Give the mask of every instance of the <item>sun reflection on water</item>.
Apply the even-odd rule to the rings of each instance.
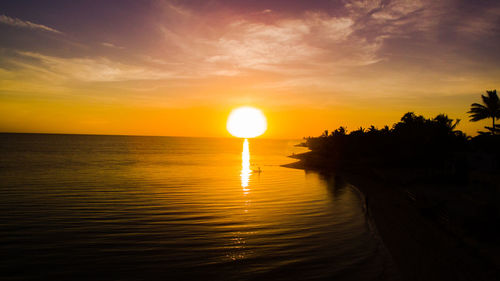
[[[242,160],[242,167],[240,175],[241,177],[241,185],[243,189],[245,196],[251,190],[248,188],[250,176],[252,172],[250,168],[250,159],[249,146],[248,139],[245,139],[243,143]]]

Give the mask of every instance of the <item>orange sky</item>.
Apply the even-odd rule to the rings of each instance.
[[[245,104],[261,108],[268,118],[268,131],[262,137],[275,138],[296,138],[319,135],[324,130],[344,125],[353,130],[359,127],[391,125],[409,110],[430,117],[443,113],[462,120],[458,128],[473,135],[490,121],[470,123],[466,114],[472,102],[478,102],[485,90],[500,88],[500,56],[497,51],[500,44],[500,4],[486,1],[465,5],[459,1],[319,1],[312,3],[301,1],[209,1],[158,1],[90,3],[80,1],[47,7],[35,1],[31,4],[0,3],[0,110],[0,132],[27,132],[199,136],[229,136],[225,129],[226,119],[231,109]]]

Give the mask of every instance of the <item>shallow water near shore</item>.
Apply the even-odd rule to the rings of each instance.
[[[279,166],[294,161],[286,155],[303,152],[306,148],[293,146],[300,141],[253,139],[249,141],[249,161],[242,163],[243,140],[238,139],[114,136],[0,134],[0,250],[7,257],[0,266],[1,279],[33,279],[184,280],[374,280],[387,274],[387,260],[379,240],[367,221],[360,196],[349,184],[311,172],[286,168]]]

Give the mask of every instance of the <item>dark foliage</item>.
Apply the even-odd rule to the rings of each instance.
[[[497,136],[479,136],[473,139],[455,128],[461,120],[454,120],[443,114],[438,115],[432,119],[428,119],[421,115],[417,115],[412,112],[405,113],[400,121],[390,128],[386,125],[383,129],[378,129],[372,126],[367,129],[361,128],[348,133],[345,127],[340,127],[332,132],[325,131],[320,137],[306,138],[305,145],[318,155],[321,162],[316,166],[343,167],[364,166],[369,165],[396,166],[400,168],[417,168],[427,169],[433,173],[458,174],[469,165],[468,154],[472,151],[483,151],[487,149],[493,150],[499,145],[492,145],[498,141]]]
[[[470,114],[470,121],[476,122],[484,119],[491,118],[492,120],[492,126],[490,127],[486,126],[485,128],[489,131],[487,132],[480,132],[480,134],[498,134],[500,131],[500,126],[495,124],[495,119],[500,119],[500,101],[498,96],[496,90],[486,91],[487,95],[481,95],[482,100],[483,104],[474,103],[471,105],[471,109],[468,113]]]
[[[471,247],[490,249],[492,245],[497,245],[499,240],[498,235],[500,228],[500,210],[498,203],[500,192],[498,181],[500,157],[500,135],[492,131],[472,138],[455,129],[460,120],[453,120],[442,113],[431,119],[409,112],[402,116],[401,120],[390,127],[386,126],[381,129],[371,126],[367,129],[362,128],[349,132],[342,126],[332,132],[325,131],[322,136],[305,138],[305,145],[312,151],[299,157],[306,168],[349,173],[382,181],[393,187],[399,187],[407,194],[409,200],[424,217],[461,240],[464,244],[470,243],[465,241],[474,241]]]

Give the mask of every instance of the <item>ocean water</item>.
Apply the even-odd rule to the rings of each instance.
[[[279,166],[294,161],[286,156],[306,149],[294,146],[298,141],[251,139],[246,147],[241,139],[26,134],[0,134],[0,252],[3,257],[0,266],[0,280],[245,280],[377,280],[386,278],[388,262],[379,239],[367,220],[362,199],[356,189],[334,177]]]

